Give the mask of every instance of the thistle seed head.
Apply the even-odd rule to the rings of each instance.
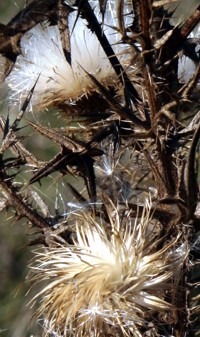
[[[36,260],[32,268],[35,273],[35,281],[46,281],[46,285],[34,299],[40,299],[41,303],[37,315],[43,316],[46,335],[65,336],[113,336],[117,334],[125,336],[142,336],[141,330],[152,316],[163,312],[173,317],[174,304],[172,298],[176,297],[174,284],[178,282],[181,272],[181,267],[187,255],[187,245],[179,243],[179,237],[165,244],[162,248],[158,248],[159,240],[155,240],[157,228],[151,225],[150,211],[149,204],[145,206],[142,217],[133,221],[129,211],[123,219],[120,218],[119,208],[114,206],[110,200],[107,211],[109,218],[109,223],[105,223],[100,217],[96,218],[87,211],[76,213],[76,238],[73,245],[56,244],[52,247],[44,248],[36,252]]]
[[[96,35],[88,27],[87,21],[78,16],[78,11],[76,10],[68,14],[68,34],[70,38],[69,44],[70,44],[69,50],[71,62],[67,60],[64,54],[60,33],[58,26],[51,26],[46,22],[37,25],[26,33],[21,39],[21,48],[22,52],[18,57],[13,70],[6,80],[12,91],[11,98],[11,102],[15,101],[23,102],[29,92],[37,81],[37,82],[31,102],[34,108],[39,108],[60,102],[75,100],[86,94],[97,90],[96,86],[89,77],[87,72],[91,74],[102,84],[106,86],[112,86],[118,82],[117,76]],[[110,9],[106,11],[102,29],[119,60],[120,63],[125,66],[130,63],[130,50],[129,45],[121,43],[121,34],[117,32],[118,21],[117,20],[117,2],[108,1],[107,5]],[[100,25],[102,25],[102,18],[99,7],[98,1],[89,1],[96,15]],[[124,21],[126,26],[131,23],[130,5],[127,4],[124,9],[124,14],[126,14]]]

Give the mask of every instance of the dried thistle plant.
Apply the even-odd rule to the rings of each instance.
[[[176,19],[184,5],[184,1],[174,10],[175,1],[129,1],[93,0],[89,1],[35,0],[5,26],[0,25],[1,39],[0,53],[5,57],[4,78],[9,88],[9,109],[17,114],[13,123],[1,117],[2,143],[0,150],[1,162],[0,178],[2,209],[14,208],[17,217],[25,217],[35,230],[31,235],[31,245],[41,245],[35,252],[31,267],[36,289],[39,282],[43,287],[35,296],[32,303],[39,302],[39,308],[35,315],[43,320],[44,336],[94,336],[173,337],[199,336],[199,276],[197,272],[199,248],[198,239],[199,227],[198,146],[200,132],[199,119],[199,79],[200,75],[198,45],[200,12],[199,3],[194,1],[189,13]],[[55,145],[55,152],[49,160],[44,160],[38,152],[34,152],[27,140],[31,133]],[[40,142],[44,154],[47,144]],[[42,118],[46,108],[46,123]],[[22,126],[22,122],[27,124],[28,131]],[[56,122],[56,118],[61,122],[61,127]]]
[[[113,334],[132,336],[142,336],[141,330],[157,324],[157,316],[163,316],[163,322],[176,319],[176,289],[188,252],[187,244],[182,242],[181,236],[168,242],[164,246],[159,248],[159,229],[151,223],[150,212],[150,205],[146,203],[140,220],[131,218],[131,212],[127,209],[122,218],[120,210],[115,207],[110,200],[104,200],[109,222],[105,224],[102,218],[95,219],[94,215],[86,211],[80,211],[68,216],[73,218],[76,228],[76,237],[71,245],[54,242],[54,246],[37,250],[33,263],[34,277],[36,282],[47,281],[47,285],[38,293],[34,299],[39,298],[41,303],[40,308],[37,314],[44,317],[44,327],[46,335],[53,332],[57,336],[103,336]]]

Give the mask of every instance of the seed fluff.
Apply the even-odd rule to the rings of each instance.
[[[109,223],[104,223],[104,219],[97,218],[85,211],[77,212],[75,220],[76,228],[76,238],[73,245],[59,244],[36,251],[36,257],[32,266],[33,278],[37,282],[46,281],[44,288],[35,297],[33,301],[40,300],[40,307],[37,313],[38,316],[43,316],[45,335],[65,336],[112,336],[117,335],[142,337],[141,329],[146,326],[153,315],[157,315],[161,312],[167,313],[172,319],[175,306],[173,301],[175,289],[174,284],[178,282],[182,266],[187,254],[187,245],[179,242],[179,237],[173,240],[160,249],[156,249],[159,243],[155,239],[157,227],[151,224],[150,209],[149,203],[147,201],[141,219],[132,219],[128,210],[125,218],[121,219],[119,209],[107,200],[108,205]]]
[[[97,89],[95,85],[88,76],[86,72],[90,73],[100,82],[106,86],[116,85],[118,79],[106,55],[95,34],[89,29],[86,21],[80,17],[77,19],[77,10],[75,10],[68,15],[68,25],[70,41],[71,65],[66,59],[62,47],[60,34],[58,26],[50,26],[48,22],[43,22],[38,24],[22,36],[20,45],[22,52],[18,57],[13,69],[6,81],[11,90],[11,102],[20,105],[38,79],[31,102],[35,109],[59,102],[74,100]],[[128,45],[121,43],[121,36],[117,31],[117,2],[108,1],[109,11],[106,11],[103,28],[103,31],[122,65],[127,67],[130,62],[130,51]],[[102,18],[100,12],[98,1],[89,1],[101,25]],[[125,5],[124,11],[126,28],[132,21],[132,16],[130,13],[130,5]]]

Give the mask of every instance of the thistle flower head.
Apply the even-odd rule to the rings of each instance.
[[[46,280],[47,284],[35,298],[41,298],[41,305],[37,315],[43,315],[47,336],[50,332],[58,336],[100,336],[122,334],[128,336],[142,336],[140,329],[146,324],[153,313],[168,312],[170,316],[173,310],[173,303],[167,300],[173,296],[173,283],[177,281],[181,266],[187,254],[186,245],[178,245],[178,239],[173,241],[158,249],[155,239],[157,229],[150,225],[150,210],[147,204],[140,220],[133,221],[128,211],[124,219],[120,219],[119,209],[110,202],[108,213],[109,219],[109,224],[87,212],[76,213],[76,238],[73,245],[55,245],[55,247],[44,248],[36,253],[37,257],[33,267],[36,281]]]
[[[86,72],[92,74],[98,81],[107,86],[112,85],[117,82],[117,77],[96,35],[89,29],[86,21],[79,16],[77,20],[78,12],[74,11],[68,15],[68,32],[70,39],[70,46],[71,62],[68,62],[64,54],[60,33],[58,26],[51,26],[46,22],[38,24],[26,33],[21,39],[21,53],[18,57],[13,70],[6,80],[12,91],[11,101],[17,101],[22,102],[37,81],[33,96],[31,101],[32,105],[36,107],[47,106],[53,103],[79,99],[83,95],[96,90],[96,87],[89,77]],[[120,43],[121,37],[117,30],[117,12],[117,4],[112,1],[108,1],[109,10],[105,15],[103,32],[106,34],[107,38],[119,60],[124,66],[131,57],[124,54],[128,46]],[[98,3],[98,1],[90,1],[91,6],[93,7],[100,24],[102,20]],[[126,5],[125,8],[126,15],[125,20],[125,24],[129,24],[131,15],[126,13],[131,5]]]

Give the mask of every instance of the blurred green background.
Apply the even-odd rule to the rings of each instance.
[[[8,23],[11,18],[16,14],[17,14],[20,9],[22,9],[25,4],[25,0],[1,0],[0,3],[0,22],[4,24]]]

